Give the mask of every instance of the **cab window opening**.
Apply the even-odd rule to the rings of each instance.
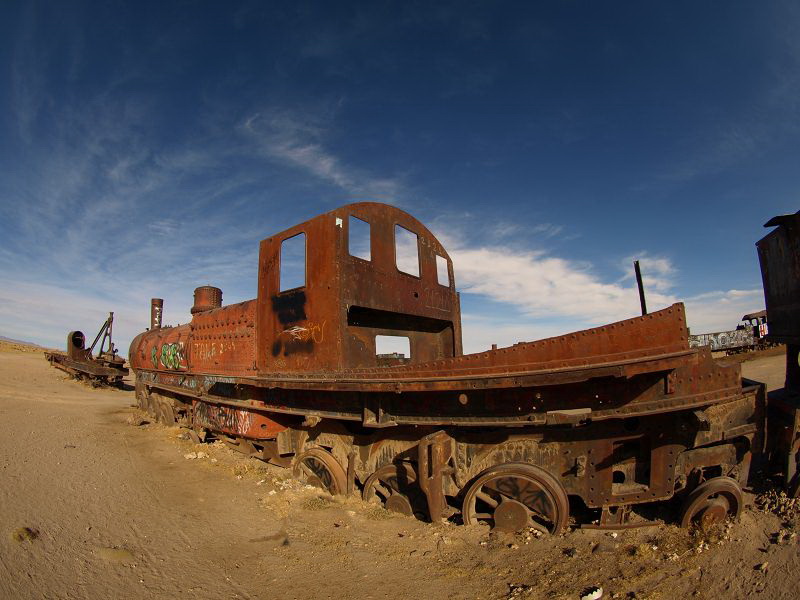
[[[367,261],[371,261],[371,230],[370,223],[357,217],[351,215],[348,224],[348,250],[350,255]]]
[[[437,280],[439,284],[446,287],[450,287],[450,280],[449,275],[448,264],[447,259],[437,254],[436,256]]]
[[[419,278],[419,258],[418,235],[399,225],[395,225],[395,251],[396,267],[400,271]]]
[[[376,335],[375,338],[376,356],[382,358],[386,358],[407,359],[411,358],[410,342],[410,338],[406,336]]]
[[[281,292],[306,286],[306,237],[305,233],[299,233],[282,241],[280,251],[280,284],[279,291]]]

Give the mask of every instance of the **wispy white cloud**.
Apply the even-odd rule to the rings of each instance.
[[[147,228],[156,235],[167,236],[173,236],[178,230],[179,225],[174,219],[158,219],[147,224]]]
[[[527,248],[506,244],[470,244],[468,236],[443,235],[439,239],[445,239],[454,267],[457,283],[465,299],[471,298],[469,312],[465,312],[463,326],[465,350],[483,351],[493,342],[501,346],[565,333],[637,316],[640,312],[639,299],[632,266],[634,256],[640,260],[649,311],[657,310],[681,301],[685,303],[688,323],[694,332],[703,332],[734,329],[742,315],[764,307],[762,290],[738,290],[714,291],[683,298],[676,292],[675,280],[678,270],[668,257],[651,255],[645,251],[636,252],[618,262],[620,277],[602,277],[592,263],[568,260],[544,250]],[[482,302],[488,306],[484,312],[480,307]]]
[[[494,344],[501,348],[510,346],[519,342],[532,341],[563,334],[575,330],[559,319],[551,321],[547,319],[536,320],[520,316],[510,316],[507,311],[500,313],[485,314],[479,311],[462,313],[463,348],[465,353],[473,353],[486,351]]]
[[[88,337],[97,331],[108,315],[108,311],[115,311],[114,337],[116,346],[126,355],[128,342],[147,325],[149,317],[147,304],[140,306],[116,300],[113,304],[98,296],[94,290],[83,292],[67,289],[62,286],[43,283],[27,283],[14,279],[2,278],[0,282],[0,321],[2,328],[0,335],[63,349],[67,333],[72,330],[82,330]]]
[[[635,282],[635,271],[633,265],[634,261],[639,261],[642,274],[643,286],[646,293],[654,291],[666,293],[674,287],[674,278],[677,271],[669,258],[649,255],[646,251],[638,251],[624,258],[619,264],[619,269],[624,274],[618,282],[623,283]]]
[[[560,235],[564,230],[563,226],[557,225],[550,223],[523,223],[499,220],[496,220],[481,233],[489,240],[501,241],[517,237],[523,235],[538,241],[546,240]]]
[[[532,341],[560,335],[603,324],[607,322],[585,320],[579,317],[571,318],[542,317],[536,319],[514,313],[491,311],[484,312],[465,312],[462,316],[463,342],[465,353],[486,351],[493,343],[501,347],[507,347],[519,342]],[[763,290],[729,290],[709,292],[697,296],[680,299],[685,305],[688,326],[693,334],[733,330],[743,315],[764,308]],[[639,313],[617,315],[616,320],[635,316]]]
[[[752,115],[741,115],[732,119],[728,122],[718,124],[700,131],[694,131],[686,137],[683,145],[689,150],[682,150],[682,156],[674,161],[661,172],[659,177],[660,181],[683,183],[696,179],[697,177],[720,173],[744,160],[755,157],[766,151],[781,132],[781,128],[776,121],[761,119],[762,110],[758,108]]]
[[[450,251],[460,285],[465,292],[480,294],[517,307],[529,317],[571,317],[584,322],[607,322],[633,315],[638,311],[638,295],[635,286],[624,286],[619,283],[604,282],[587,267],[565,259],[548,255],[542,250],[521,251],[506,247],[460,247]],[[654,290],[648,297],[649,305],[662,307],[670,304],[675,298]]]
[[[765,307],[763,289],[743,290],[733,289],[724,291],[710,291],[685,299],[687,318],[687,323],[693,333],[702,333],[733,330],[743,315],[762,309]]]
[[[546,239],[558,236],[563,232],[564,228],[560,225],[555,225],[551,223],[540,223],[535,225],[530,229],[530,233],[543,239]]]
[[[6,223],[14,233],[5,240],[0,255],[0,334],[60,348],[68,330],[98,328],[110,310],[116,313],[115,339],[124,354],[131,338],[148,324],[149,297],[165,297],[165,319],[174,323],[188,321],[194,286],[210,283],[223,287],[226,303],[255,297],[258,241],[275,228],[267,217],[253,218],[252,194],[242,193],[240,187],[253,181],[253,173],[232,172],[227,178],[210,178],[207,171],[224,169],[235,150],[225,143],[202,145],[186,141],[192,152],[169,149],[145,124],[152,120],[147,112],[125,110],[126,98],[106,97],[89,102],[91,114],[85,114],[66,102],[52,112],[60,126],[34,136],[18,162],[20,168],[3,179],[0,196]]]
[[[328,182],[351,194],[372,196],[385,202],[394,203],[401,195],[404,185],[397,178],[374,176],[362,169],[348,165],[326,147],[325,142],[329,128],[321,119],[314,120],[308,116],[302,117],[291,111],[271,109],[252,114],[241,124],[241,130],[254,141],[266,156],[305,171],[312,176]]]
[[[657,178],[662,186],[664,182],[684,183],[706,175],[723,172],[745,161],[755,159],[786,143],[789,135],[795,136],[800,128],[800,43],[797,32],[800,21],[800,9],[794,2],[778,2],[764,8],[765,21],[770,23],[768,40],[771,47],[765,56],[765,69],[757,85],[747,89],[748,100],[737,103],[740,107],[727,113],[715,111],[700,127],[689,129],[683,137],[679,148],[680,156],[667,164]]]

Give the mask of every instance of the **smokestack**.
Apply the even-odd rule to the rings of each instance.
[[[222,307],[222,289],[212,286],[202,286],[195,289],[194,294],[194,304],[191,310],[192,315]]]
[[[641,311],[643,316],[647,314],[647,310],[642,278],[639,261],[635,259],[634,264],[635,274],[638,288],[641,308]]]
[[[163,303],[163,299],[159,298],[151,298],[151,313],[150,330],[161,328],[162,324]]]
[[[85,337],[82,331],[71,331],[67,337],[67,351],[69,358],[76,360],[86,359],[85,342]]]

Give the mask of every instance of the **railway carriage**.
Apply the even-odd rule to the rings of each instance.
[[[769,341],[767,315],[766,309],[748,314],[743,316],[740,324],[733,330],[693,335],[689,335],[690,347],[709,346],[712,351],[723,351],[728,355],[757,350],[762,350],[775,344]]]

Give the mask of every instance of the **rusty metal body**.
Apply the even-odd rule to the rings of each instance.
[[[113,317],[113,311],[102,326],[90,348],[85,348],[85,337],[82,331],[72,331],[67,336],[67,353],[44,351],[45,356],[52,366],[64,371],[76,378],[85,378],[97,385],[121,385],[122,379],[128,373],[128,369],[124,366],[125,360],[119,357],[112,341]],[[91,355],[101,336],[102,340],[96,356]]]
[[[800,275],[800,213],[773,217],[764,226],[776,228],[756,243],[764,286],[769,331],[767,338],[770,342],[787,344],[785,388],[769,393],[769,431],[772,461],[780,464],[787,488],[794,497],[800,496],[800,361]]]
[[[721,487],[746,484],[752,458],[763,453],[766,407],[763,385],[742,380],[738,364],[715,362],[707,348],[690,349],[682,303],[636,318],[562,336],[463,356],[459,302],[449,255],[426,227],[398,208],[374,203],[357,203],[327,213],[260,242],[258,298],[218,309],[201,303],[188,325],[151,329],[133,340],[129,357],[137,378],[138,403],[165,420],[225,436],[242,450],[283,465],[332,490],[351,490],[360,482],[365,497],[402,512],[436,520],[460,512],[463,522],[487,522],[512,529],[528,526],[556,532],[565,527],[573,499],[608,528],[630,526],[633,507],[688,496],[711,478],[726,478]],[[716,493],[699,494],[683,513],[690,522],[723,512]],[[290,245],[304,249],[304,275],[296,286],[281,290]],[[350,227],[369,225],[369,252],[354,256]],[[405,337],[409,352],[382,353],[378,346],[381,336]],[[416,267],[400,261],[399,239],[415,236]],[[731,514],[738,505],[733,497],[727,505]]]

